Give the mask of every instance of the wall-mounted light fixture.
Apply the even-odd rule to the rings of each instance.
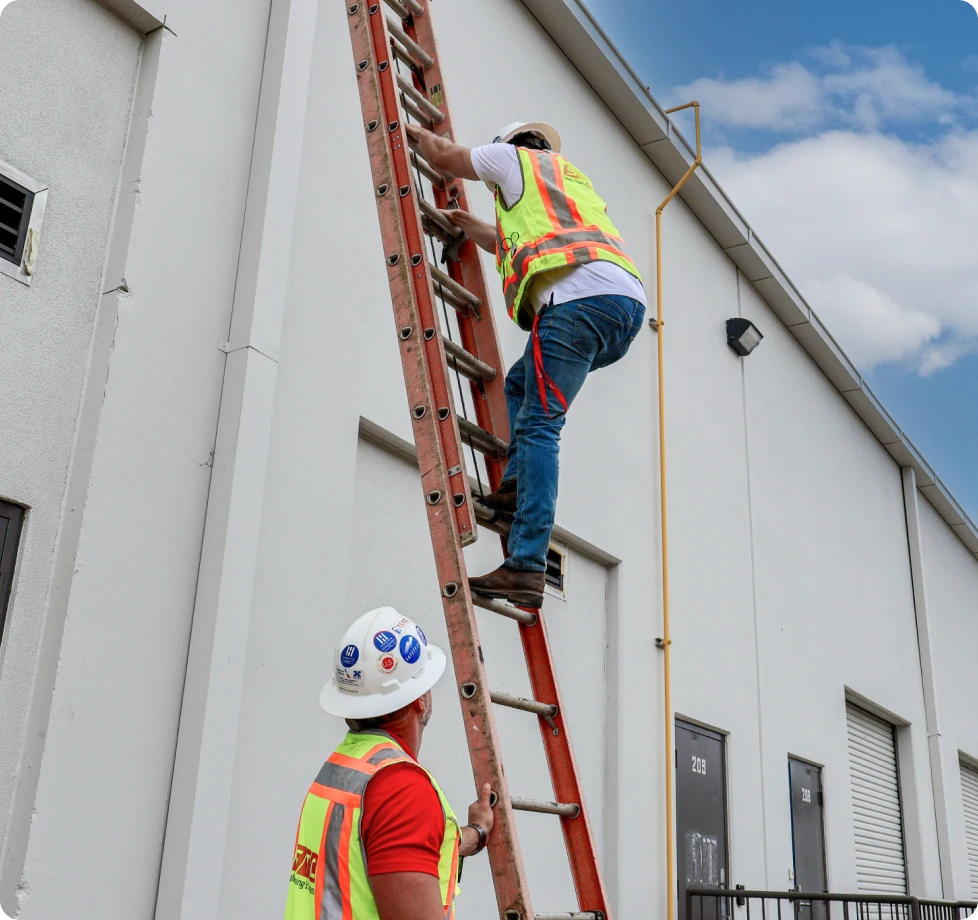
[[[749,320],[741,318],[732,318],[727,320],[726,326],[727,334],[727,343],[739,356],[744,357],[750,355],[763,339],[763,335]]]

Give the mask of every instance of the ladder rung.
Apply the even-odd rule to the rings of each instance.
[[[595,912],[582,912],[560,913],[543,914],[534,912],[534,920],[604,920],[605,916],[603,913]]]
[[[434,264],[429,261],[429,269],[433,279],[454,296],[462,307],[470,306],[478,310],[482,305],[482,299],[458,283]]]
[[[492,702],[502,706],[523,711],[550,718],[555,718],[559,711],[557,705],[542,703],[500,692],[493,691],[490,695]]]
[[[581,812],[580,805],[538,801],[526,799],[512,798],[511,803],[514,810],[544,814],[548,814],[562,817],[577,818]]]
[[[484,453],[501,458],[506,454],[508,446],[505,442],[466,419],[458,418],[458,424],[462,434],[472,446]]]
[[[414,15],[422,15],[424,12],[424,8],[418,0],[403,0],[404,3]]]
[[[429,202],[418,195],[418,199],[421,211],[427,219],[436,225],[448,236],[454,241],[463,235],[461,230],[453,225],[439,213],[438,209]]]
[[[435,170],[422,158],[412,151],[411,156],[412,165],[431,181],[434,187],[440,189],[444,187],[444,177]]]
[[[508,536],[511,529],[511,523],[508,519],[503,518],[501,512],[489,508],[479,502],[479,495],[474,496],[474,506],[478,523],[485,528],[502,536]]]
[[[505,617],[512,619],[529,626],[534,626],[538,621],[537,614],[473,593],[472,597],[473,605]]]
[[[414,108],[420,111],[422,119],[439,124],[445,120],[445,114],[435,106],[401,74],[397,74],[397,84],[409,102],[413,102]]]
[[[399,0],[385,0],[389,7],[395,11],[402,20],[406,20],[411,14],[408,8]]]
[[[434,59],[426,52],[392,19],[388,16],[388,29],[392,39],[408,53],[413,63],[419,64],[425,68],[430,68],[434,63]]]
[[[497,374],[496,370],[470,353],[460,346],[448,339],[443,337],[443,342],[446,353],[450,356],[450,361],[463,375],[476,380],[493,380]]]

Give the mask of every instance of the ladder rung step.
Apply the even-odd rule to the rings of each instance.
[[[450,356],[451,362],[462,374],[472,379],[493,380],[496,376],[498,371],[473,355],[457,344],[448,339],[443,337],[443,342],[446,353]]]
[[[434,63],[434,59],[426,52],[392,19],[388,16],[388,30],[393,40],[407,52],[413,63],[419,64],[425,68],[430,68]]]
[[[581,807],[577,804],[567,804],[516,798],[512,798],[511,803],[514,810],[552,815],[564,817],[575,818],[581,814]]]
[[[484,453],[499,457],[505,456],[508,446],[505,442],[465,418],[458,418],[458,424],[463,437],[469,439],[465,442],[470,444],[474,447]]]
[[[479,525],[502,536],[508,536],[511,529],[511,521],[503,517],[501,513],[480,503],[478,495],[474,495],[474,504],[477,520]]]
[[[462,232],[439,213],[438,209],[425,199],[418,194],[418,199],[420,208],[425,217],[433,223],[437,225],[442,231],[454,241],[462,236]]]
[[[445,114],[435,106],[419,91],[413,85],[410,81],[401,74],[397,74],[397,82],[399,87],[408,101],[414,104],[414,108],[420,112],[422,119],[439,124],[445,120]]]
[[[604,920],[605,914],[598,912],[587,912],[555,913],[543,914],[534,912],[534,920]]]
[[[445,289],[453,295],[456,300],[460,302],[460,306],[470,306],[478,310],[482,305],[482,299],[452,279],[449,275],[440,269],[433,263],[429,261],[429,269],[433,279]]]
[[[537,615],[531,612],[523,610],[502,602],[473,593],[472,597],[474,605],[480,608],[517,621],[529,626],[534,626],[538,621]]]
[[[490,695],[492,702],[499,705],[551,718],[555,718],[560,711],[556,705],[537,702],[537,701],[523,698],[500,692],[492,691]]]
[[[402,3],[401,0],[385,0],[388,6],[398,14],[402,20],[406,20],[411,14],[407,6]]]
[[[422,15],[424,12],[424,6],[417,0],[403,0],[404,3],[414,15]]]
[[[430,180],[435,188],[440,189],[444,188],[444,177],[435,170],[422,158],[412,151],[411,156],[412,165],[423,175]]]

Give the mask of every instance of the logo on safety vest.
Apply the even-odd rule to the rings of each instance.
[[[564,179],[582,184],[590,188],[592,185],[588,178],[569,162],[565,162],[563,168],[562,172]]]
[[[293,866],[293,873],[299,877],[306,879],[314,884],[316,879],[316,871],[318,860],[318,854],[301,844],[297,846]]]

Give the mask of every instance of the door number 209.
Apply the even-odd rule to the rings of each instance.
[[[693,754],[692,759],[692,772],[703,776],[707,775],[707,762],[706,758],[694,756]]]

